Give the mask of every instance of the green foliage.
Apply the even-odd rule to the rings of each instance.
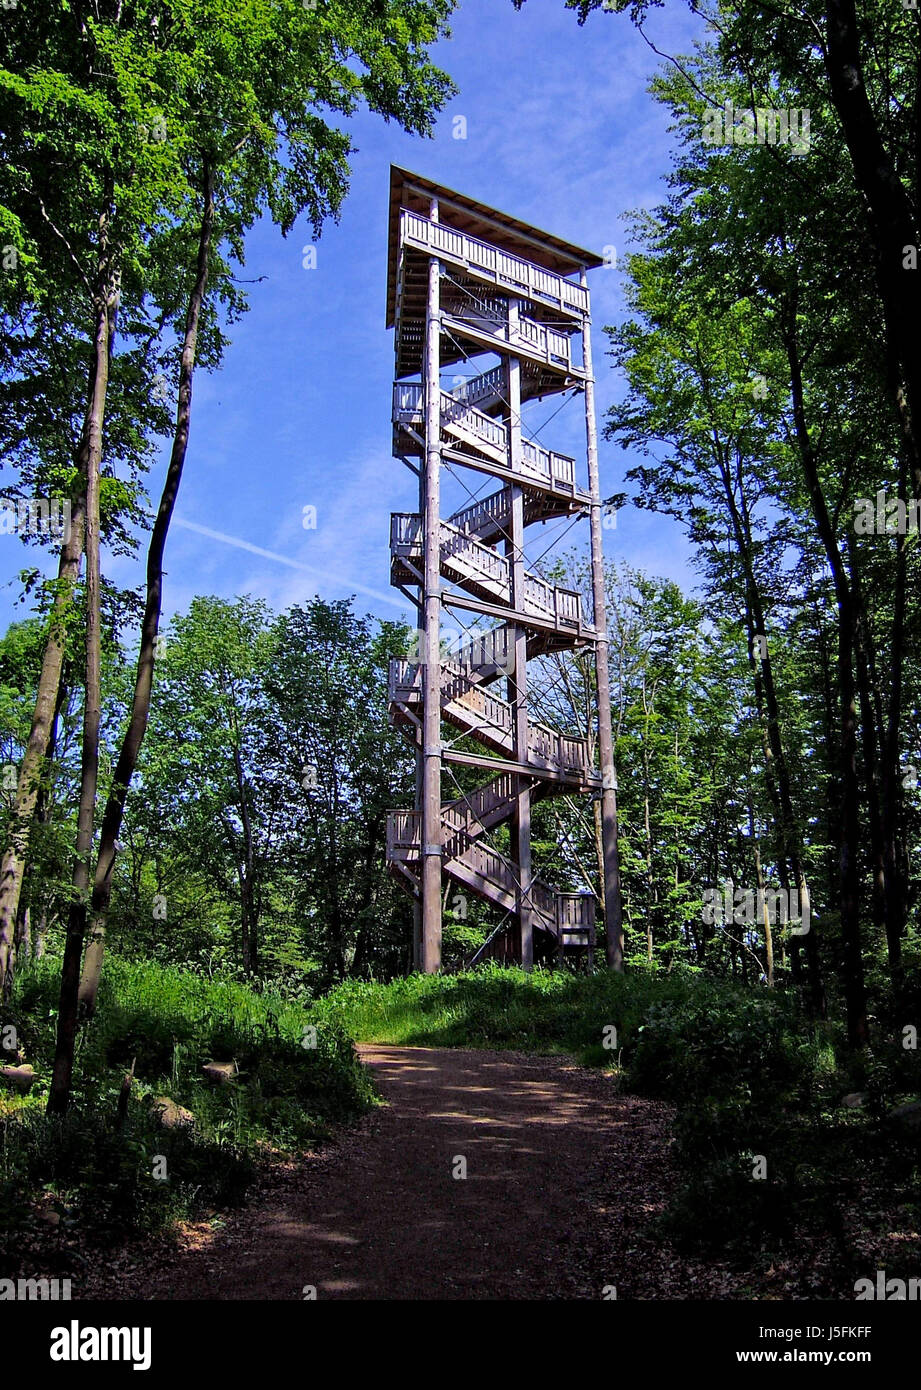
[[[15,1027],[19,1044],[39,1075],[29,1096],[1,1102],[2,1162],[0,1169],[0,1223],[7,1227],[7,1241],[36,1221],[36,1199],[56,1210],[64,1223],[88,1230],[94,1240],[107,1240],[154,1228],[179,1215],[243,1201],[259,1157],[301,1149],[322,1139],[331,1124],[352,1122],[373,1102],[373,1089],[344,1030],[331,1018],[318,1019],[269,990],[258,995],[235,981],[208,981],[177,969],[110,958],[103,978],[98,1016],[79,1044],[73,1104],[64,1120],[43,1114],[53,1048],[59,962],[47,957],[23,970],[2,1021]],[[196,1117],[193,1128],[162,1129],[151,1112],[151,1101],[164,1095]],[[215,1087],[202,1076],[202,1064],[212,1061],[235,1062],[238,1074],[229,1082]],[[133,1061],[136,1079],[122,1129],[115,1128],[119,1088]],[[154,1176],[155,1157],[166,1159],[167,1182]]]
[[[722,1250],[747,1259],[756,1251],[765,1259],[792,1245],[798,1234],[830,1231],[841,1239],[845,1210],[859,1191],[863,1200],[892,1200],[894,1193],[911,1194],[921,1154],[885,1121],[886,1101],[905,1098],[898,1091],[921,1088],[921,1067],[917,1053],[896,1052],[895,1040],[868,1076],[867,1061],[848,1052],[841,1028],[802,1019],[789,997],[714,990],[710,982],[702,981],[684,998],[659,1002],[650,1010],[631,1061],[630,1084],[642,1093],[662,1096],[677,1107],[673,1136],[683,1183],[664,1221],[665,1229],[687,1247]],[[867,1110],[850,1111],[842,1105],[842,1095],[864,1088],[869,1090]]]
[[[318,988],[347,974],[394,973],[406,964],[411,917],[408,899],[386,873],[384,854],[387,809],[411,797],[411,753],[404,737],[388,725],[387,660],[402,649],[403,628],[357,616],[348,602],[309,602],[274,618],[262,604],[244,597],[232,603],[202,596],[174,620],[157,663],[150,723],[126,811],[124,852],[117,863],[110,932],[123,954],[141,954],[202,969],[241,969],[295,991]],[[121,692],[115,692],[113,717],[121,717]],[[154,911],[159,896],[167,917]]]
[[[623,976],[603,972],[587,975],[537,969],[532,973],[487,962],[472,971],[446,976],[415,975],[386,984],[347,980],[316,1003],[315,1014],[337,1020],[358,1040],[416,1045],[507,1048],[537,1052],[571,1052],[591,1061],[609,1061],[636,1046],[642,1022],[654,1000],[687,993],[692,976],[679,968],[670,974],[640,969]],[[617,1030],[617,1048],[604,1047],[605,1029],[613,1025]]]

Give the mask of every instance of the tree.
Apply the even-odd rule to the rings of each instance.
[[[387,880],[385,858],[387,808],[410,793],[412,763],[404,738],[388,725],[387,678],[389,659],[405,650],[405,630],[387,622],[376,635],[369,620],[356,617],[347,601],[325,603],[318,599],[285,613],[274,626],[273,662],[266,678],[267,723],[260,763],[280,794],[279,851],[290,871],[296,913],[310,928],[313,948],[321,947],[328,980],[369,973],[376,958],[392,967],[401,958],[408,934],[404,902]]]
[[[369,108],[417,133],[429,133],[433,116],[452,89],[445,75],[427,62],[425,45],[437,37],[451,8],[451,0],[413,0],[413,5],[325,4],[321,12],[287,0],[242,13],[232,0],[199,0],[194,14],[177,5],[162,36],[169,55],[178,48],[185,58],[180,89],[168,104],[167,125],[174,124],[187,147],[188,185],[199,190],[201,211],[196,258],[181,346],[177,416],[172,451],[148,553],[147,591],[133,703],[103,820],[92,901],[92,924],[80,988],[80,1001],[87,1014],[93,1012],[102,962],[112,871],[126,797],[148,721],[154,660],[162,600],[163,554],[188,447],[197,338],[214,249],[224,238],[241,261],[243,232],[267,210],[287,236],[298,216],[307,211],[317,236],[326,217],[337,214],[347,188],[349,140],[317,114],[324,111],[351,114],[363,99]]]
[[[70,957],[79,956],[77,937],[83,913],[79,900],[88,884],[95,782],[99,602],[98,549],[105,418],[115,324],[123,289],[143,256],[144,235],[171,216],[177,169],[168,152],[152,151],[141,137],[137,116],[146,110],[146,74],[127,60],[123,34],[104,17],[82,21],[63,3],[39,14],[23,9],[10,12],[3,27],[4,65],[0,70],[0,103],[5,155],[0,202],[26,253],[30,273],[20,286],[20,311],[36,336],[60,327],[62,316],[83,344],[85,409],[73,464],[71,521],[62,538],[58,577],[30,736],[20,771],[9,842],[0,869],[0,980],[6,971],[26,859],[30,823],[38,795],[40,764],[47,748],[64,655],[65,631],[85,541],[87,546],[87,680],[81,842],[75,862],[74,937]]]

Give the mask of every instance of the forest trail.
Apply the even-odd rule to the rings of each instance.
[[[619,1297],[661,1297],[661,1251],[639,1231],[660,1201],[668,1135],[668,1109],[657,1102],[619,1094],[603,1073],[580,1067],[570,1059],[513,1053],[364,1045],[360,1050],[386,1103],[361,1124],[303,1163],[286,1165],[252,1204],[215,1233],[204,1224],[186,1228],[183,1250],[118,1273],[122,1298],[302,1300],[311,1285],[318,1299],[600,1299],[605,1285],[616,1285]],[[466,1159],[466,1178],[454,1177],[458,1158]]]

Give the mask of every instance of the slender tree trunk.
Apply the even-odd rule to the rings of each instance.
[[[772,989],[774,982],[774,959],[771,917],[767,902],[765,879],[763,869],[760,845],[756,833],[756,829],[753,800],[749,798],[748,805],[750,837],[753,849],[757,886],[763,911],[763,922],[765,938],[765,974],[767,987]]]
[[[6,976],[4,997],[10,998],[15,974],[21,964],[42,954],[44,936],[47,929],[46,908],[42,906],[37,927],[33,929],[32,914],[28,902],[36,866],[30,861],[24,871],[17,918],[15,949]],[[44,759],[48,774],[42,778],[33,816],[32,826],[47,825],[52,820],[54,802],[50,774],[56,749],[59,718],[68,698],[66,670],[62,675]]]
[[[99,759],[100,693],[100,573],[99,484],[112,321],[116,303],[116,288],[107,244],[109,211],[100,219],[100,232],[105,248],[96,296],[95,352],[96,356],[95,390],[90,425],[85,500],[86,604],[86,661],[80,792],[73,875],[73,900],[69,910],[62,969],[55,1059],[47,1109],[49,1113],[64,1114],[70,1099],[77,1026],[77,1003],[81,958],[85,939]]]
[[[259,970],[257,927],[254,896],[255,872],[255,843],[249,801],[249,792],[239,749],[234,747],[233,758],[237,781],[241,821],[243,833],[243,864],[240,874],[241,904],[241,940],[243,969],[248,976],[255,976]]]
[[[882,826],[886,904],[885,914],[889,962],[895,996],[899,999],[903,986],[901,940],[907,919],[908,907],[904,869],[903,812],[903,786],[900,765],[899,746],[903,677],[904,635],[906,603],[906,537],[900,536],[899,542],[890,662],[890,687],[888,719],[883,748],[881,778]]]
[[[41,786],[42,774],[54,720],[67,639],[66,624],[80,570],[84,536],[84,497],[72,501],[70,532],[63,538],[57,581],[29,736],[19,773],[8,842],[0,864],[0,995],[5,990],[28,850],[29,837]],[[78,472],[85,479],[87,474],[94,404],[97,398],[98,360],[94,355],[88,407],[77,457]]]
[[[117,841],[122,822],[128,789],[133,776],[148,723],[157,639],[162,605],[164,551],[183,471],[189,440],[193,382],[200,318],[206,291],[214,222],[214,170],[206,161],[203,173],[203,212],[199,235],[196,276],[188,305],[180,369],[177,416],[170,459],[148,550],[146,598],[130,719],[124,735],[103,818],[92,899],[90,934],[85,956],[79,992],[79,1008],[88,1017],[94,1012],[101,971]]]
[[[905,863],[903,788],[900,760],[901,725],[903,708],[908,534],[896,537],[895,587],[889,648],[888,713],[884,724],[880,714],[880,790],[884,871],[885,922],[890,969],[895,1000],[900,1001],[903,988],[902,941],[908,914]],[[903,504],[908,502],[908,479],[915,457],[915,443],[904,393],[899,382],[896,387],[896,397],[904,447],[900,450],[898,495]],[[917,70],[918,119],[921,120],[921,58],[919,54]],[[894,375],[895,367],[890,362],[890,376]],[[915,178],[921,179],[921,168]]]
[[[258,972],[258,947],[253,896],[253,885],[248,873],[244,872],[241,879],[241,894],[242,898],[241,909],[242,916],[241,920],[242,928],[241,934],[242,962],[246,976],[255,976]]]
[[[593,836],[594,842],[596,866],[600,888],[600,894],[596,889],[596,898],[600,897],[603,903],[604,869],[603,844],[603,829],[600,799],[594,798],[592,803],[593,813]]]
[[[15,970],[18,971],[22,965],[30,959],[31,953],[31,917],[29,905],[21,897],[17,919],[13,957]],[[8,970],[6,984],[11,988],[14,970]]]
[[[850,1045],[861,1048],[868,1039],[860,914],[859,879],[860,825],[857,762],[857,722],[854,665],[855,616],[851,588],[826,503],[806,418],[801,367],[796,339],[796,304],[788,305],[788,319],[784,335],[790,370],[795,435],[815,521],[832,574],[838,610],[838,658],[837,667],[838,705],[840,718],[838,760],[840,799],[838,877],[839,906],[844,958],[844,987]]]
[[[804,916],[809,917],[811,908],[810,890],[805,872],[802,842],[794,810],[789,764],[781,733],[780,710],[770,652],[767,644],[765,614],[753,561],[753,544],[749,512],[740,486],[741,506],[737,505],[728,461],[720,459],[720,467],[737,546],[744,572],[746,614],[749,634],[749,659],[754,675],[756,694],[760,710],[762,694],[766,718],[764,747],[769,789],[775,786],[781,846],[781,858],[789,863]],[[804,943],[811,1010],[817,1017],[825,1017],[827,1006],[815,933],[810,929],[804,937],[795,939]],[[792,953],[795,960],[799,952],[795,948]]]
[[[330,967],[335,979],[345,979],[346,969],[345,935],[340,891],[338,825],[338,788],[334,784],[333,797],[333,807],[329,825],[330,843],[329,874],[329,888],[331,895],[329,924],[331,948],[330,953]],[[338,773],[334,766],[332,774],[335,779]]]
[[[379,872],[375,872],[375,861],[381,840],[381,821],[372,815],[368,817],[364,859],[364,880],[358,914],[363,924],[358,932],[350,973],[359,978],[371,959],[371,940],[367,919],[376,896],[376,887],[380,877]],[[450,886],[446,884],[446,893]]]
[[[850,545],[850,572],[854,600],[855,630],[854,634],[856,683],[859,705],[865,791],[868,815],[870,858],[873,888],[873,915],[875,928],[888,936],[885,856],[881,805],[880,762],[885,733],[877,683],[875,677],[875,661],[864,601],[858,546]]]

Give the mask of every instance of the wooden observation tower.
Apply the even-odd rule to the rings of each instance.
[[[500,924],[483,953],[529,966],[573,948],[592,952],[595,940],[594,894],[557,891],[532,874],[531,813],[535,800],[575,792],[600,798],[607,960],[616,969],[622,963],[616,813],[603,581],[602,528],[586,271],[604,264],[596,255],[396,166],[391,171],[387,325],[395,328],[394,453],[419,477],[419,511],[391,516],[391,580],[417,609],[418,642],[409,659],[391,663],[390,714],[415,743],[417,764],[415,806],[388,815],[387,859],[416,899],[415,966],[429,973],[440,969],[444,879],[500,909]],[[556,731],[529,716],[528,661],[547,653],[579,646],[593,648],[597,681],[597,765],[586,740]],[[542,579],[526,556],[528,527],[565,516],[590,520],[593,614],[584,613],[581,594]],[[526,436],[521,411],[527,401],[564,392],[579,394],[585,410],[586,470],[582,480],[574,459]],[[492,843],[502,823],[509,824],[509,845],[503,853]],[[480,784],[457,795],[459,770],[468,783],[479,769]],[[441,505],[451,490],[461,505],[443,519]],[[445,641],[445,612],[463,635]]]

